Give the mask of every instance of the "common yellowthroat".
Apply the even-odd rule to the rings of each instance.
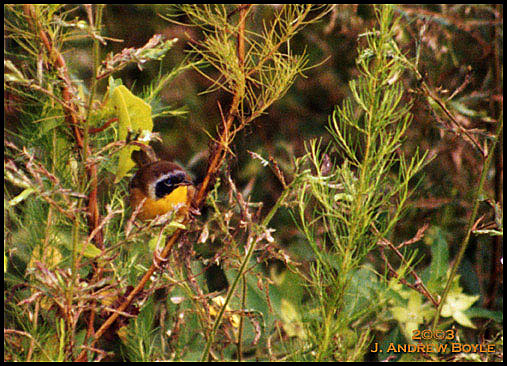
[[[191,180],[187,173],[178,165],[174,163],[162,160],[159,160],[142,165],[132,179],[130,183],[130,204],[134,209],[142,204],[138,216],[142,221],[153,219],[170,211],[177,209],[177,216],[186,214],[190,205],[195,189]],[[142,203],[145,198],[147,199]]]

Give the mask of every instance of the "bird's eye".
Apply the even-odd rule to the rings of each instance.
[[[179,185],[178,184],[182,183],[185,179],[185,175],[183,172],[179,172],[169,177],[168,180],[171,181],[167,184]]]

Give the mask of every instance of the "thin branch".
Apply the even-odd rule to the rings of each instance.
[[[388,267],[390,273],[395,277],[402,283],[420,293],[431,301],[435,307],[439,307],[439,303],[433,296],[426,287],[421,279],[418,275],[407,262],[407,261],[403,255],[399,250],[403,245],[406,245],[407,241],[398,246],[396,246],[385,238],[380,238],[378,243],[380,246],[380,251],[381,255],[385,262]],[[408,265],[409,273],[415,278],[415,283],[411,284],[403,278],[399,276],[387,259],[384,254],[384,248],[387,247],[393,251],[400,259],[403,264]],[[408,241],[409,242],[416,242],[422,237],[422,233],[425,231],[428,226],[428,224],[419,229],[414,238]],[[377,228],[372,225],[373,230],[377,235],[380,234]],[[420,238],[417,241],[416,238]]]

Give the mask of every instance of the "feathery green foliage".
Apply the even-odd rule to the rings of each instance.
[[[411,119],[410,104],[403,101],[403,88],[400,80],[406,67],[400,60],[404,57],[394,42],[394,32],[398,24],[391,7],[386,6],[377,10],[379,28],[363,34],[357,62],[361,77],[349,83],[352,97],[344,102],[343,107],[337,107],[330,120],[329,132],[334,140],[327,146],[314,139],[307,145],[308,153],[298,161],[301,173],[305,175],[299,190],[298,208],[295,214],[300,229],[305,235],[315,255],[315,260],[308,284],[312,299],[307,307],[312,310],[314,320],[306,322],[317,360],[327,360],[331,358],[354,360],[351,355],[362,356],[368,345],[369,328],[357,327],[386,304],[374,275],[367,273],[373,269],[361,266],[366,255],[376,247],[381,239],[389,236],[390,232],[402,216],[411,189],[410,180],[424,167],[426,154],[405,157],[398,152]],[[353,305],[358,299],[353,296],[360,286],[366,286],[366,294],[358,295],[360,299],[365,296],[363,307]],[[345,341],[353,332],[360,341],[349,345]]]
[[[399,6],[282,4],[85,5],[5,5],[4,114],[6,121],[4,147],[4,361],[193,361],[197,360],[322,361],[406,360],[497,359],[503,355],[501,292],[497,290],[501,239],[491,251],[487,235],[502,237],[501,160],[495,150],[502,135],[502,7],[498,5],[405,5]],[[114,183],[120,149],[144,143],[149,137],[161,159],[178,161],[195,179],[197,191],[191,217],[180,223],[135,222],[136,213],[128,204],[128,175]],[[409,345],[418,331],[430,330],[454,332],[457,341],[495,346],[495,353],[444,354],[387,352],[388,345]],[[125,106],[121,118],[109,106],[112,91],[119,86],[152,112],[139,117],[153,122],[155,134],[128,124],[137,108]]]

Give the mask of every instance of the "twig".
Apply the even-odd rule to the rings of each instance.
[[[102,325],[95,334],[89,347],[93,347],[95,344],[102,336],[105,332],[115,321],[119,316],[131,303],[137,295],[144,287],[157,268],[156,264],[152,264],[135,288],[131,291],[125,300],[120,304],[116,310]],[[173,246],[181,234],[182,230],[178,229],[168,240],[166,246],[160,254],[160,258],[167,258]],[[76,361],[86,361],[86,350],[83,350],[77,358]]]
[[[435,307],[439,307],[439,303],[428,290],[421,279],[411,266],[408,266],[409,272],[414,278],[415,280],[414,284],[410,284],[406,279],[400,277],[384,255],[384,251],[385,247],[390,248],[400,259],[403,264],[407,264],[407,261],[403,255],[398,249],[401,248],[405,245],[416,242],[422,238],[424,232],[427,228],[429,224],[426,224],[419,229],[414,238],[401,244],[397,247],[385,238],[380,238],[378,243],[380,246],[380,253],[388,268],[390,273],[402,283],[420,293],[431,301]],[[372,226],[373,230],[377,235],[380,234],[378,230],[375,226]]]
[[[118,121],[118,118],[114,117],[116,118],[112,118],[109,120],[103,125],[99,127],[95,128],[91,128],[89,129],[89,133],[92,134],[98,133],[103,131],[113,123]]]
[[[432,91],[425,81],[421,79],[422,81],[422,89],[425,95],[429,97],[438,104],[440,108],[441,108],[452,123],[458,130],[461,133],[465,135],[468,139],[477,149],[483,157],[487,155],[484,150],[467,130],[457,121],[453,115],[448,109],[443,101],[437,96],[435,92]]]

